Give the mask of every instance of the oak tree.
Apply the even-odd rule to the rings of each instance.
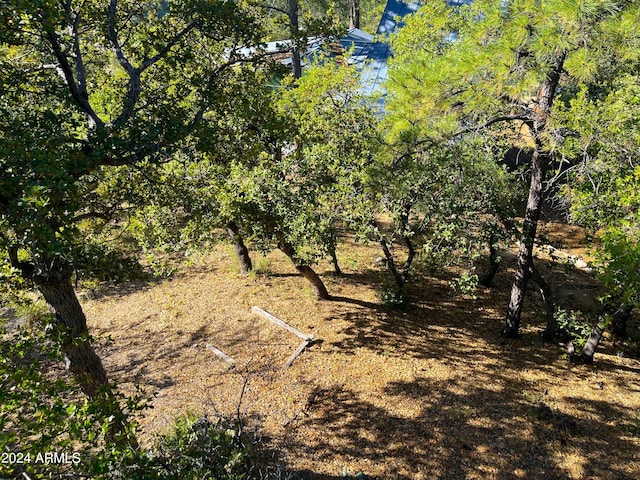
[[[188,0],[168,3],[110,0],[107,4],[91,1],[24,1],[1,1],[0,18],[0,241],[16,273],[36,285],[53,313],[55,333],[61,345],[68,367],[87,396],[104,399],[104,416],[115,415],[110,437],[118,437],[119,407],[109,387],[106,371],[92,346],[84,313],[71,283],[75,253],[83,241],[79,224],[91,218],[108,218],[113,212],[99,211],[91,201],[102,174],[113,168],[144,168],[144,162],[162,162],[177,150],[186,136],[197,130],[216,102],[216,86],[237,63],[248,61],[237,53],[241,47],[259,42],[254,14],[235,3]]]

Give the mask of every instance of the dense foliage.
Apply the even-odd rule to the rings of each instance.
[[[488,142],[513,148],[525,148],[531,151],[530,187],[522,225],[517,267],[503,331],[504,336],[517,337],[527,284],[530,278],[537,278],[541,288],[546,283],[536,271],[533,261],[538,222],[543,204],[554,193],[551,171],[575,162],[575,156],[560,154],[566,139],[571,144],[576,136],[588,142],[570,118],[555,113],[587,91],[594,100],[610,87],[595,84],[612,73],[625,71],[616,66],[620,60],[608,42],[614,32],[617,45],[628,45],[636,33],[627,33],[619,26],[638,16],[633,2],[600,1],[576,2],[513,2],[477,1],[468,6],[449,8],[442,2],[430,2],[411,18],[395,39],[397,54],[390,82],[389,116],[392,123],[392,133],[399,140],[417,148],[426,143],[445,144],[473,134],[482,135]],[[551,319],[544,336],[550,338],[555,327]],[[606,243],[619,252],[622,245],[614,240]],[[613,97],[596,101],[610,103]]]
[[[0,345],[0,424],[1,428],[0,447],[5,454],[13,456],[13,461],[4,461],[0,466],[0,475],[9,475],[16,478],[24,472],[31,478],[59,478],[71,472],[88,474],[97,478],[111,467],[130,458],[136,453],[129,448],[117,449],[105,448],[104,439],[111,419],[103,417],[99,402],[83,398],[79,389],[71,377],[61,371],[62,352],[59,347],[43,334],[43,328],[52,318],[40,308],[30,308],[29,312],[21,311],[22,315],[30,318],[30,323],[19,327],[14,324],[9,329],[2,325]],[[141,410],[145,403],[140,396],[123,399],[128,415]],[[127,435],[134,435],[135,422],[127,421]]]
[[[42,332],[40,323],[52,320],[40,309],[32,309],[30,324],[21,327],[1,330],[0,351],[0,448],[7,459],[0,464],[0,475],[16,478],[25,474],[31,479],[74,477],[87,477],[97,479],[143,479],[147,480],[198,479],[235,480],[250,478],[254,462],[253,447],[247,436],[241,434],[241,426],[229,420],[212,421],[205,418],[179,418],[169,431],[158,436],[152,447],[134,449],[109,446],[104,442],[109,420],[102,417],[99,406],[95,401],[84,399],[72,378],[59,372],[61,352]],[[137,426],[133,416],[150,407],[149,400],[140,394],[121,400],[127,409],[127,429],[132,436]]]

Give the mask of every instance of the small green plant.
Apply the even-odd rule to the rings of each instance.
[[[464,295],[467,295],[474,299],[478,297],[476,295],[476,291],[479,282],[479,278],[477,274],[472,271],[462,273],[459,277],[454,280],[449,282],[449,286],[454,289],[458,291]]]
[[[636,358],[640,358],[640,332],[636,332],[631,334],[628,338],[624,340],[622,345],[623,349],[620,353],[621,356],[624,356]]]
[[[252,270],[251,275],[258,275],[269,276],[273,274],[273,270],[268,257],[264,256],[260,256],[255,263]]]
[[[155,279],[170,278],[174,274],[176,269],[166,257],[153,254],[154,253],[146,253],[146,259],[151,273]]]
[[[169,432],[157,439],[155,446],[151,451],[152,462],[160,479],[173,480],[183,479],[190,480],[210,479],[214,480],[237,480],[248,479],[253,469],[254,459],[251,444],[241,433],[241,426],[229,421],[221,420],[215,422],[204,416],[185,415],[177,419]]]
[[[591,324],[582,312],[571,310],[566,310],[559,308],[555,311],[555,316],[558,323],[559,330],[565,333],[569,341],[573,342],[576,350],[581,350],[584,346],[590,334],[592,328]]]
[[[394,309],[402,310],[406,309],[409,303],[409,299],[406,293],[401,289],[396,286],[385,286],[381,291],[379,295],[381,302],[386,306],[390,307]]]
[[[360,256],[358,252],[354,252],[350,254],[345,258],[345,262],[350,270],[357,271],[359,267],[360,260]]]
[[[30,286],[20,275],[18,270],[10,266],[8,258],[0,258],[0,305],[18,304],[29,303]]]

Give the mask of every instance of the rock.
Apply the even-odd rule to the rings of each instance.
[[[376,256],[374,260],[374,263],[378,266],[386,266],[387,262],[386,258],[380,256]]]
[[[584,270],[589,269],[589,265],[583,260],[581,259],[577,259],[575,263],[575,266],[576,268]]]

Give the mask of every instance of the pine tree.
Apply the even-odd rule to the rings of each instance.
[[[557,1],[507,1],[482,0],[456,9],[446,7],[445,2],[431,3],[410,19],[394,41],[396,56],[390,82],[390,115],[395,121],[396,135],[410,143],[449,141],[463,135],[477,134],[490,135],[514,146],[525,146],[532,151],[529,191],[521,232],[516,271],[502,334],[508,337],[518,337],[525,290],[531,276],[533,254],[538,222],[545,194],[549,191],[550,171],[556,163],[555,146],[564,126],[558,123],[553,114],[556,102],[568,102],[580,81],[593,76],[599,67],[597,61],[603,26],[616,18],[629,2],[609,0]]]

